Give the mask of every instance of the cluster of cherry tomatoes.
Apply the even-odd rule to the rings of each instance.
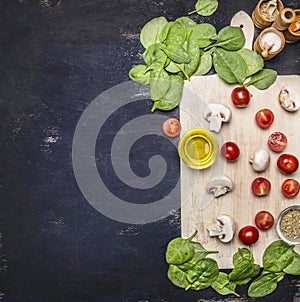
[[[263,230],[268,230],[274,225],[274,217],[269,211],[259,211],[255,217],[255,226],[248,225],[240,229],[239,234],[239,239],[245,244],[249,245],[255,243],[259,237],[259,233],[258,229]],[[299,164],[297,157],[291,154],[283,154],[278,157],[277,164],[279,171],[286,175],[290,175],[297,171]],[[270,150],[278,153],[283,151],[286,147],[288,141],[286,135],[278,131],[270,134],[267,142]],[[239,108],[247,107],[251,99],[251,95],[245,87],[237,87],[232,91],[231,96],[232,103]],[[253,194],[257,196],[266,196],[271,191],[271,184],[269,180],[263,177],[258,177],[253,180],[251,187]],[[263,129],[268,129],[272,124],[274,120],[274,113],[269,109],[265,108],[258,111],[255,115],[256,124]],[[236,161],[240,154],[240,150],[238,146],[235,142],[225,142],[221,148],[221,154],[228,162]],[[300,192],[300,185],[297,180],[289,178],[284,181],[281,188],[283,195],[288,198],[293,198]]]

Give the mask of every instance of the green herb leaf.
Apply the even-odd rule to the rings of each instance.
[[[200,290],[204,289],[208,287],[217,279],[219,272],[219,270],[218,265],[216,261],[210,258],[205,258],[198,261],[189,272],[191,272],[198,276],[197,281],[193,282],[189,287],[195,290]]]
[[[168,58],[169,58],[176,63],[188,63],[191,61],[191,57],[189,56],[188,52],[184,50],[184,48],[178,45],[168,45],[160,48],[164,51]]]
[[[269,69],[262,69],[262,70],[253,75],[250,80],[250,81],[243,85],[246,86],[246,87],[252,85],[256,87],[258,89],[262,90],[266,89],[272,85],[275,81],[277,77],[277,72],[273,70]]]
[[[187,51],[191,59],[190,62],[189,62],[184,65],[184,69],[189,76],[193,75],[199,65],[200,59],[200,52],[199,48],[193,40],[189,39],[188,42],[187,47]]]
[[[186,288],[189,284],[189,282],[187,278],[187,275],[175,265],[170,264],[167,274],[169,280],[175,285],[181,288]]]
[[[160,43],[156,43],[151,45],[144,51],[143,56],[143,58],[146,65],[148,66],[152,64],[157,61],[159,61],[164,62],[164,61],[166,57],[165,53],[160,49],[161,44]]]
[[[190,18],[185,16],[182,17],[180,17],[176,19],[176,22],[180,23],[182,25],[187,29],[191,27],[197,23]]]
[[[191,259],[192,259],[194,252],[194,247],[190,242],[197,233],[198,232],[194,232],[191,237],[187,239],[180,238],[176,238],[170,241],[167,247],[166,254],[166,259],[167,263],[172,264],[177,264],[175,265],[181,264]]]
[[[190,14],[196,12],[200,15],[205,16],[209,16],[211,15],[217,10],[218,6],[218,0],[198,0],[195,6],[196,10],[189,13]]]
[[[293,275],[300,275],[300,255],[293,250],[292,252],[293,256],[293,259],[291,263],[285,268],[283,270],[285,273]]]
[[[183,78],[180,74],[176,74],[178,75],[173,75],[169,76],[170,82],[170,86],[168,90],[164,96],[159,100],[155,101],[151,110],[152,112],[157,109],[163,110],[166,111],[171,110],[178,106],[181,100],[183,88],[184,83]],[[190,244],[192,248],[190,249],[193,249],[193,244]],[[190,260],[192,258],[185,260],[186,261]],[[180,263],[175,263],[178,264]]]
[[[284,273],[282,272],[278,273],[270,272],[265,272],[253,282],[250,286],[248,290],[248,294],[249,296],[254,298],[263,297],[270,294],[275,291],[277,287],[277,283],[284,277]]]
[[[205,53],[201,55],[199,64],[196,71],[195,71],[193,75],[196,76],[201,76],[207,74],[211,69],[213,64],[212,55],[209,53],[211,52],[205,52]]]
[[[184,26],[178,22],[174,21],[170,22],[164,26],[160,35],[160,42],[161,42],[167,45],[175,45],[182,46],[184,43],[186,39],[186,30]]]
[[[150,73],[145,71],[147,67],[146,65],[138,65],[134,67],[129,71],[129,77],[134,81],[142,85],[149,84],[150,80]]]
[[[263,59],[259,54],[254,51],[253,51],[249,49],[243,48],[239,50],[238,51],[238,52],[242,57],[246,63],[248,68],[248,71],[246,77],[248,77],[256,73],[262,69],[264,65],[264,61]]]
[[[219,272],[218,278],[212,283],[211,287],[220,294],[223,295],[227,295],[232,294],[238,297],[239,297],[239,294],[235,292],[236,284],[230,282],[227,274],[222,272]]]
[[[216,44],[214,44],[214,46],[218,46],[224,48],[222,49],[233,51],[241,49],[244,46],[245,42],[245,37],[243,32],[241,28],[239,27],[230,26],[226,26],[220,30],[218,34],[218,38]]]
[[[170,78],[168,74],[164,69],[163,67],[159,67],[161,68],[154,69],[151,71],[150,76],[150,96],[152,100],[158,100],[165,96],[168,91],[170,87]]]
[[[151,44],[158,43],[161,30],[168,22],[165,17],[159,17],[151,20],[147,23],[144,26],[141,31],[140,36],[140,40],[145,49],[151,45]]]
[[[288,266],[293,260],[294,255],[293,254],[293,246],[288,245],[288,244],[281,240],[278,240],[273,242],[268,246],[264,252],[263,257],[263,265],[265,270],[272,272],[280,272]]]
[[[241,56],[237,52],[229,51],[222,49],[216,48],[213,54],[213,65],[215,70],[222,79],[228,83],[238,83],[241,85],[245,79],[248,71],[247,65]]]
[[[199,48],[203,48],[207,47],[212,44],[213,40],[217,38],[217,35],[215,27],[210,24],[206,23],[201,23],[203,24],[197,24],[191,27],[192,31],[190,35],[190,40],[192,40]]]

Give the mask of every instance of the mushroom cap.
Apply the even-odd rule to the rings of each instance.
[[[262,148],[254,152],[254,153],[251,157],[250,162],[252,165],[253,169],[257,172],[261,172],[265,171],[270,163],[270,155],[268,151]]]

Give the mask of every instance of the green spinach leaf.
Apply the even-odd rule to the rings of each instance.
[[[218,38],[214,46],[218,46],[221,47],[226,50],[235,51],[240,49],[244,46],[245,42],[245,37],[243,32],[241,28],[239,27],[230,26],[226,26],[220,30],[218,34]]]
[[[196,76],[201,76],[206,74],[211,70],[213,63],[212,56],[210,52],[204,52],[200,57],[200,61],[198,66],[196,70],[193,75]]]
[[[248,77],[256,73],[262,69],[264,65],[264,61],[262,57],[257,53],[256,52],[249,49],[243,48],[239,50],[238,51],[238,52],[242,57],[246,63],[248,68],[248,71],[246,77]]]
[[[278,273],[280,272],[288,266],[293,260],[293,249],[294,247],[289,245],[283,241],[282,240],[278,240],[273,242],[268,246],[264,252],[263,257],[263,266],[265,270],[272,272]]]
[[[180,17],[176,19],[176,22],[180,23],[182,25],[187,29],[188,29],[197,23],[190,18],[185,16],[182,17]]]
[[[179,74],[169,76],[170,81],[170,85],[169,89],[165,95],[159,100],[155,101],[153,105],[151,110],[152,112],[157,109],[158,109],[166,111],[171,110],[178,106],[180,102],[182,95],[184,81],[182,76],[180,72]],[[189,245],[193,248],[192,244]],[[187,260],[185,261],[187,261],[191,259],[191,258]]]
[[[300,255],[296,252],[293,250],[292,252],[293,258],[292,262],[286,267],[283,270],[285,273],[293,275],[300,275]]]
[[[262,69],[262,70],[254,74],[247,83],[244,84],[245,87],[252,85],[256,87],[258,89],[263,90],[269,88],[276,80],[277,76],[277,72],[273,70],[269,69]]]
[[[188,52],[184,50],[184,48],[178,45],[165,45],[167,46],[163,46],[160,48],[164,51],[168,58],[169,58],[176,63],[180,63],[178,64],[184,63],[188,63],[191,61],[191,57],[189,56]]]
[[[217,73],[225,82],[230,83],[237,83],[242,84],[246,77],[248,69],[246,64],[242,57],[238,53],[233,51],[228,51],[220,48],[216,48],[213,54],[213,65]]]
[[[150,80],[150,73],[146,71],[147,66],[145,65],[138,65],[134,67],[129,71],[129,77],[134,81],[140,84],[144,85],[149,84]]]
[[[165,17],[158,17],[151,20],[147,23],[144,26],[141,31],[140,35],[140,39],[141,43],[144,47],[145,48],[149,47],[151,44],[158,43],[159,41],[160,33],[162,29],[168,22]]]
[[[192,40],[199,48],[203,48],[207,47],[212,44],[213,40],[217,38],[217,35],[216,30],[214,26],[208,23],[203,23],[201,24],[197,24],[191,27],[192,31],[190,35],[190,40]]]
[[[156,43],[151,45],[144,51],[143,55],[143,59],[146,65],[148,66],[152,64],[157,61],[164,62],[164,61],[166,57],[165,53],[160,49],[161,44],[160,43]]]
[[[149,80],[150,88],[150,96],[152,100],[158,100],[165,96],[168,91],[170,87],[171,82],[170,78],[168,74],[164,69],[162,65],[159,68],[151,70],[150,75],[150,82]]]
[[[175,285],[181,288],[185,288],[190,284],[187,278],[187,275],[175,265],[170,264],[167,274],[169,280]]]
[[[176,45],[181,46],[185,43],[187,32],[186,34],[186,29],[181,23],[174,21],[172,21],[165,25],[160,36],[160,41],[167,45]]]
[[[191,14],[196,12],[200,15],[205,16],[209,16],[211,15],[217,10],[218,6],[218,0],[198,0],[195,6],[196,9],[188,14]]]
[[[277,273],[273,272],[264,272],[264,273],[251,283],[251,284],[248,290],[248,294],[249,296],[254,298],[263,297],[270,294],[275,291],[277,287],[277,283],[284,277],[284,273],[282,272]]]
[[[189,272],[193,271],[198,277],[196,281],[189,286],[189,288],[191,288],[195,290],[200,290],[204,289],[208,287],[217,279],[219,272],[219,270],[218,265],[216,261],[210,258],[205,258],[198,261]]]
[[[223,295],[227,295],[232,294],[238,297],[239,297],[239,295],[235,290],[237,285],[229,281],[229,278],[227,274],[222,272],[219,272],[219,274],[216,280],[212,283],[211,287],[220,294]]]
[[[177,264],[175,265],[181,264],[193,258],[194,252],[194,247],[191,243],[190,241],[196,236],[197,232],[194,232],[190,238],[186,239],[180,238],[176,238],[170,241],[167,247],[166,254],[166,259],[167,263],[172,264]]]

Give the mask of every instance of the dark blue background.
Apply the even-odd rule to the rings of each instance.
[[[75,181],[72,165],[72,141],[76,125],[83,111],[95,97],[111,87],[129,80],[128,71],[132,66],[141,62],[142,47],[139,42],[138,35],[143,25],[152,18],[163,15],[170,21],[194,9],[195,0],[122,0],[116,1],[100,0],[0,0],[0,182],[0,290],[3,294],[2,301],[15,302],[70,301],[132,302],[143,301],[167,302],[188,301],[218,301],[224,298],[209,289],[201,292],[186,292],[173,286],[166,277],[167,266],[164,260],[164,254],[167,242],[172,238],[180,235],[180,212],[176,211],[168,217],[160,221],[144,225],[130,225],[113,221],[97,212],[83,197]],[[219,29],[228,24],[235,13],[242,9],[251,14],[257,1],[244,1],[220,0],[219,8],[213,16],[206,18],[194,15],[194,20],[210,22]],[[265,64],[282,74],[299,74],[300,42],[285,47],[282,53]],[[261,300],[266,301],[292,301],[299,298],[299,278],[287,276],[273,295]],[[175,167],[170,175],[176,180],[179,176],[179,163],[177,153],[171,147],[163,152],[169,152],[169,162]],[[150,112],[151,101],[145,104],[140,114]],[[286,1],[286,5],[296,9],[300,1]],[[239,291],[246,300],[246,287],[239,287]],[[174,182],[166,182],[166,187],[160,189],[166,192]],[[158,142],[155,151],[161,151],[162,145]],[[174,110],[169,116],[178,116],[178,110]],[[56,142],[46,141],[51,136]]]

